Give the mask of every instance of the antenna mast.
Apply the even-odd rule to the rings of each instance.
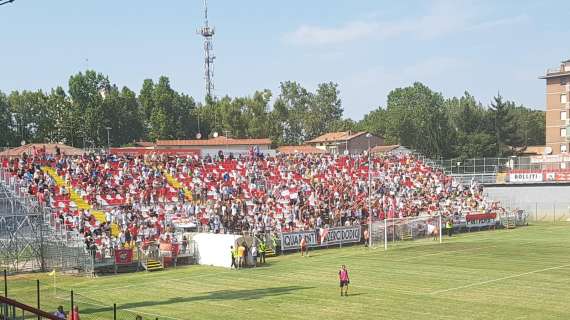
[[[215,56],[213,53],[213,44],[212,39],[215,32],[215,28],[209,26],[208,22],[207,9],[207,0],[204,0],[204,25],[196,32],[203,37],[204,41],[204,71],[205,89],[206,99],[209,97],[214,99],[214,84],[213,80],[214,72],[214,62]]]

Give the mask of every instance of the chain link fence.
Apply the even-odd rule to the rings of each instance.
[[[60,305],[70,320],[69,313],[73,310],[73,306],[77,307],[79,314],[81,320],[126,320],[130,319],[151,320],[161,319],[159,317],[134,310],[132,304],[124,304],[124,305],[109,303],[107,299],[99,298],[106,292],[83,292],[79,289],[68,288],[57,284],[56,276],[53,282],[46,281],[19,279],[13,282],[7,281],[7,295],[3,290],[1,295],[54,315]],[[23,319],[21,314],[16,313],[16,319]],[[37,319],[29,314],[25,319]]]

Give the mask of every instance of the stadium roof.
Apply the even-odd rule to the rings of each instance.
[[[292,145],[294,146],[282,146],[278,148],[277,147],[277,152],[285,154],[305,153],[306,154],[321,154],[326,153],[326,151],[309,145],[302,145],[296,146]]]
[[[342,131],[340,132],[333,132],[327,133],[311,140],[310,140],[306,142],[310,143],[333,142],[350,140],[367,133],[365,131],[357,132],[346,131]]]
[[[236,139],[220,136],[218,137],[209,139],[201,140],[159,140],[156,142],[156,146],[213,146],[236,145],[271,145],[271,139]]]
[[[46,153],[51,154],[56,154],[56,147],[59,147],[61,154],[70,155],[83,155],[85,152],[81,149],[62,144],[46,144],[38,143],[36,144],[26,144],[26,145],[10,149],[0,152],[0,157],[6,157],[10,158],[17,157],[21,157],[25,153],[29,155],[33,155],[35,150],[42,150],[45,146]]]

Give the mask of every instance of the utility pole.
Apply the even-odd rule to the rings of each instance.
[[[110,146],[110,130],[113,128],[109,127],[105,127],[105,128],[107,131],[107,141],[108,151],[107,151],[109,154]]]

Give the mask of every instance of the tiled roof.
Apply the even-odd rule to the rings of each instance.
[[[321,154],[326,153],[326,151],[309,145],[300,145],[298,146],[282,146],[277,149],[277,152],[285,154],[303,153],[308,154]]]
[[[240,139],[226,138],[222,136],[217,137],[209,139],[201,140],[159,140],[156,142],[156,146],[212,146],[235,145],[271,145],[271,139]]]
[[[20,157],[24,152],[29,155],[33,155],[34,149],[39,150],[45,147],[46,153],[51,154],[55,154],[55,150],[56,146],[59,147],[61,154],[70,155],[83,155],[85,152],[81,149],[80,149],[62,144],[47,144],[38,143],[36,144],[29,144],[0,152],[0,157]]]
[[[345,141],[350,140],[359,136],[367,133],[364,131],[358,132],[342,131],[340,132],[333,132],[327,133],[311,140],[307,141],[309,143],[332,142],[339,141]]]
[[[155,145],[155,143],[154,142],[144,141],[140,141],[133,143],[137,146],[144,147],[151,147]]]

